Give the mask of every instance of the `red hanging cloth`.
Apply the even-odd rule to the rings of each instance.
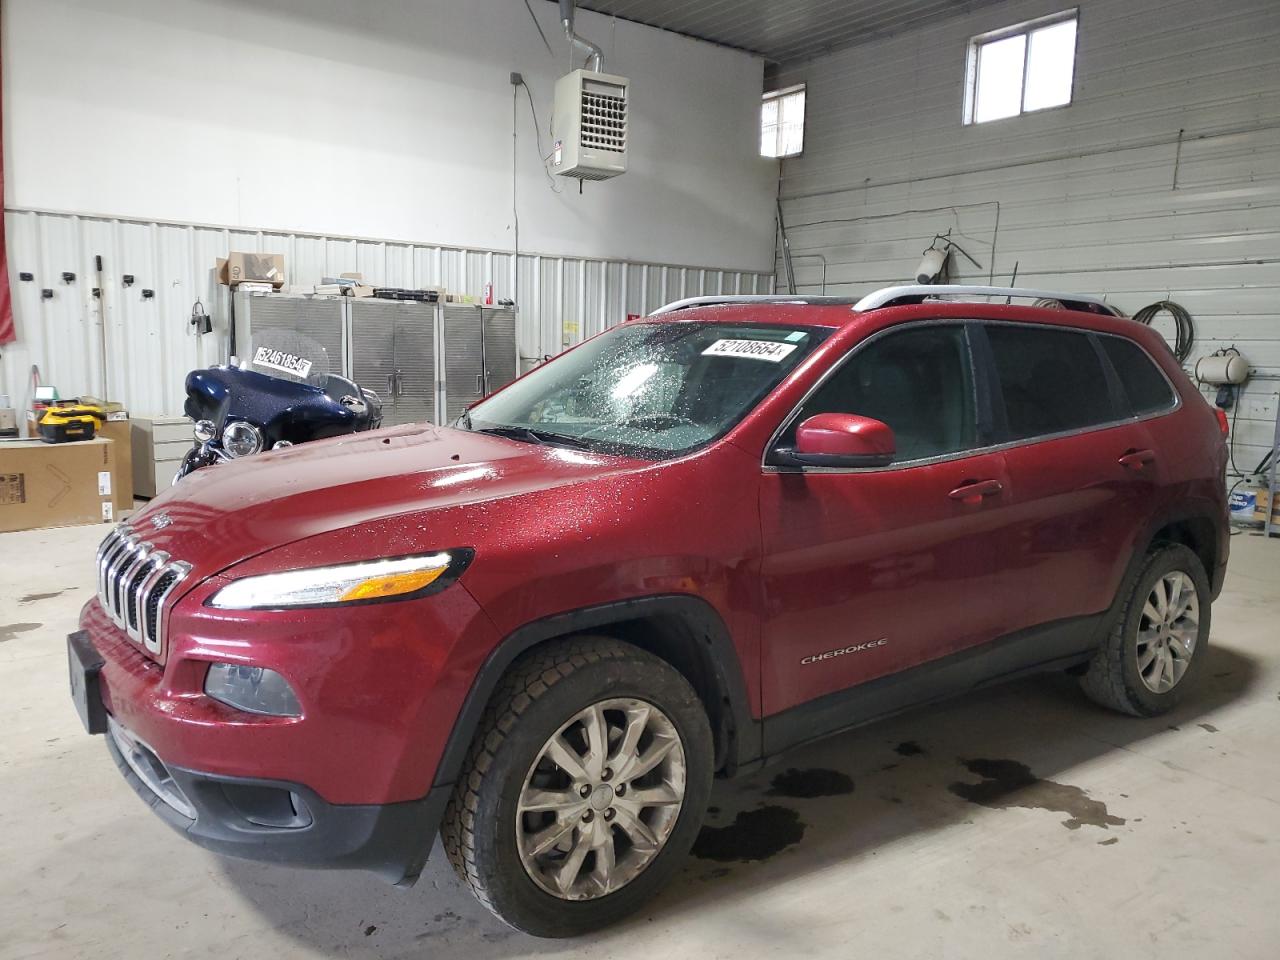
[[[17,340],[13,316],[7,257],[7,246],[3,213],[0,209],[0,345]],[[0,208],[4,205],[2,201],[4,194],[3,145],[0,141]],[[0,129],[2,129],[3,89],[0,85]]]

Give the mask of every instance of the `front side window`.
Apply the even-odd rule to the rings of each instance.
[[[653,323],[624,323],[548,363],[473,408],[458,422],[462,428],[525,440],[658,459],[686,453],[710,443],[732,428],[794,369],[830,333],[829,329],[688,321]]]
[[[965,124],[980,123],[1067,104],[1072,100],[1078,20],[1076,10],[1066,12],[972,38],[969,48],[964,119]]]
[[[856,350],[804,404],[779,440],[779,447],[793,447],[797,427],[805,420],[820,413],[850,413],[882,421],[894,431],[896,447],[895,464],[951,454],[976,446],[975,397],[967,340],[962,325],[937,325],[892,332]]]
[[[1171,408],[1176,401],[1172,387],[1151,358],[1135,343],[1116,336],[1100,336],[1098,340],[1116,372],[1128,399],[1132,413],[1137,417]]]
[[[1117,421],[1121,417],[1114,407],[1106,374],[1091,337],[1083,332],[990,324],[986,328],[1007,420],[1009,441],[1062,433]]]

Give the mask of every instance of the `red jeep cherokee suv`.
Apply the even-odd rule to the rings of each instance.
[[[161,817],[199,844],[222,853],[289,863],[370,869],[398,883],[420,873],[437,829],[462,881],[507,924],[538,935],[569,935],[601,926],[632,910],[677,870],[699,830],[713,775],[745,771],[789,747],[915,705],[1033,670],[1072,670],[1090,698],[1140,717],[1170,709],[1200,669],[1228,554],[1224,440],[1218,421],[1157,334],[1091,297],[947,286],[885,289],[858,301],[737,298],[687,300],[594,337],[477,404],[451,429],[416,424],[327,440],[219,466],[184,480],[110,534],[98,552],[98,590],[69,641],[73,696],[90,733],[101,733],[124,777]],[[1036,308],[983,301],[995,295],[1051,299]]]

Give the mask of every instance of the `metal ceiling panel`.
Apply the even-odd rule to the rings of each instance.
[[[755,53],[780,63],[808,58],[867,41],[937,19],[965,12],[999,0],[703,0],[694,4],[685,0],[582,0],[579,7]]]

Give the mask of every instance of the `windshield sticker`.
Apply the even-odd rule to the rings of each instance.
[[[780,362],[796,349],[797,344],[769,341],[730,339],[720,339],[701,352],[705,356],[721,356],[756,359],[774,363]]]
[[[807,337],[807,333],[800,331],[794,331],[785,338],[787,342],[798,342],[802,341]]]
[[[252,365],[268,368],[305,379],[309,375],[312,365],[311,361],[299,356],[263,346],[257,349],[252,361]]]

